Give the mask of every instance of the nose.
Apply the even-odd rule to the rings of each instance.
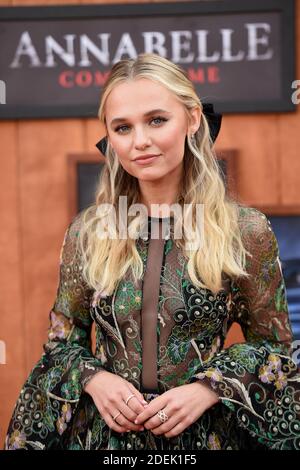
[[[148,146],[151,145],[151,141],[150,137],[145,131],[141,130],[137,132],[136,131],[134,138],[134,145],[136,149],[143,149]]]

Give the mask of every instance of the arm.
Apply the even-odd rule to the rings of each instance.
[[[251,435],[256,437],[270,448],[295,448],[297,444],[297,431],[293,426],[297,399],[299,408],[299,377],[297,378],[297,367],[290,357],[292,336],[288,314],[285,286],[282,274],[277,241],[267,218],[260,212],[250,208],[247,210],[243,209],[242,229],[246,248],[253,255],[247,258],[247,271],[251,277],[232,280],[231,316],[233,321],[237,321],[242,327],[246,342],[241,344],[235,344],[217,354],[197,373],[189,380],[193,382],[200,379],[217,393],[222,403],[234,412],[241,427],[248,429]],[[287,416],[290,410],[292,419]],[[274,421],[277,410],[279,415]]]
[[[49,315],[50,319],[50,323],[48,337],[48,341],[44,346],[45,352],[51,355],[62,352],[64,360],[63,363],[72,367],[78,380],[78,397],[85,386],[95,373],[104,369],[103,364],[97,359],[93,355],[91,348],[91,333],[92,321],[89,308],[92,291],[86,284],[82,276],[82,262],[79,248],[77,245],[77,235],[80,228],[80,213],[75,218],[66,231],[60,254],[60,276],[56,299]],[[70,353],[69,361],[66,360],[67,356],[66,353]]]
[[[82,269],[80,253],[76,241],[81,219],[79,213],[66,230],[60,254],[60,275],[55,302],[49,314],[50,323],[47,343],[44,346],[44,353],[38,362],[33,368],[22,389],[14,410],[9,426],[5,445],[6,449],[45,449],[58,448],[60,441],[60,437],[70,425],[82,394],[83,388],[94,374],[100,371],[105,370],[100,360],[94,357],[91,348],[91,330],[92,320],[89,313],[89,301],[91,292],[83,280],[81,271]]]

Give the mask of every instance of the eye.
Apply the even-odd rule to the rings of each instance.
[[[128,127],[129,126],[121,125],[123,126],[118,126],[115,130],[115,132],[120,133],[119,131],[124,128]],[[122,131],[121,133],[123,133]]]
[[[154,121],[158,120],[166,122],[168,120],[162,117],[158,117],[160,116],[153,118],[153,122]]]
[[[160,116],[158,116],[153,118],[150,121],[150,122],[159,120],[160,121],[165,122],[169,120],[165,118]],[[126,125],[120,125],[122,126],[118,126],[115,130],[115,132],[119,133],[120,134],[124,133],[124,132],[120,130],[125,128],[128,128],[128,126]],[[158,124],[160,124],[159,122]]]

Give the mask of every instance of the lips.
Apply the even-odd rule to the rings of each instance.
[[[158,159],[160,155],[154,155],[154,156],[139,158],[135,160],[134,161],[135,164],[139,166],[145,166],[149,165],[153,163]]]
[[[148,155],[146,155],[138,157],[133,161],[138,161],[147,160],[154,157],[158,157],[160,155],[150,154]]]

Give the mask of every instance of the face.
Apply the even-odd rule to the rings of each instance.
[[[149,79],[142,78],[132,81],[127,81],[116,86],[108,96],[105,106],[106,121],[108,138],[124,170],[141,181],[153,181],[172,176],[181,172],[183,163],[185,138],[188,133],[192,134],[198,129],[200,122],[200,110],[196,108],[192,111],[192,119],[189,126],[184,107],[177,99],[175,95],[162,85]],[[156,155],[155,158],[142,161],[135,161],[137,156]]]

